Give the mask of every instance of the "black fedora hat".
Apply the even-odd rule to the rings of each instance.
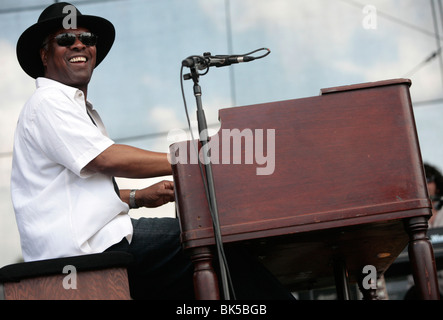
[[[83,27],[87,28],[98,36],[96,47],[97,48],[96,65],[97,67],[108,53],[112,46],[115,38],[115,28],[111,22],[101,17],[88,15],[82,15],[80,11],[69,3],[63,2],[59,2],[51,5],[44,10],[39,17],[37,23],[33,25],[24,31],[18,40],[16,50],[17,57],[20,65],[25,72],[34,79],[44,75],[44,69],[39,52],[45,38],[52,33],[60,29],[64,29],[63,22],[66,16],[73,14],[71,10],[63,13],[65,6],[71,6],[75,8],[76,20],[77,27]]]

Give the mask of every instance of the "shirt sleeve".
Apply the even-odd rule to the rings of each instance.
[[[83,169],[89,162],[114,143],[111,139],[101,133],[99,129],[93,124],[86,111],[86,107],[65,95],[62,91],[54,89],[46,93],[35,107],[33,118],[33,137],[45,155],[53,161],[67,168],[80,177],[85,177],[89,176],[93,173]]]

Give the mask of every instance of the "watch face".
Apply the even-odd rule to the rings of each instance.
[[[136,208],[135,199],[135,195],[136,189],[135,191],[134,189],[130,191],[129,200],[130,209],[131,208]]]

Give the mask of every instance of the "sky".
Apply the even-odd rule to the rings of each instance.
[[[95,71],[88,89],[88,98],[101,115],[111,138],[118,142],[150,150],[166,152],[172,142],[168,135],[172,130],[186,128],[186,120],[180,85],[180,69],[182,60],[192,55],[200,55],[207,51],[213,54],[240,54],[264,47],[270,48],[271,54],[263,59],[224,68],[211,68],[208,74],[199,78],[203,93],[202,100],[208,123],[215,134],[218,125],[218,110],[224,108],[316,96],[322,88],[407,77],[412,80],[411,92],[417,129],[423,160],[443,170],[443,129],[440,122],[443,116],[443,75],[440,55],[426,61],[441,45],[441,38],[437,40],[431,3],[435,2],[438,35],[443,35],[439,0],[186,0],[97,0],[92,1],[72,1],[83,14],[99,15],[111,21],[116,29],[116,40],[110,53]],[[21,260],[20,242],[11,201],[9,185],[14,131],[20,110],[35,88],[34,80],[25,74],[18,64],[15,53],[16,40],[25,29],[36,22],[42,10],[53,1],[47,0],[2,0],[0,6],[0,111],[0,267]],[[175,216],[174,207],[172,203],[160,208],[132,210],[132,216]],[[184,88],[192,123],[195,127],[195,103],[192,93],[192,82],[184,81]],[[153,183],[159,179],[145,179],[141,180],[117,179],[121,188],[140,188]]]

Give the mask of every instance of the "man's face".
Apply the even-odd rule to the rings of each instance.
[[[89,30],[85,28],[79,28],[77,29],[60,30],[49,36],[47,45],[41,49],[40,53],[45,70],[45,77],[55,80],[67,85],[75,87],[81,90],[86,89],[92,75],[96,62],[96,46],[87,46],[84,44],[77,38],[72,46],[62,46],[58,45],[54,37],[62,33],[73,33],[77,35],[85,32],[89,32]]]

